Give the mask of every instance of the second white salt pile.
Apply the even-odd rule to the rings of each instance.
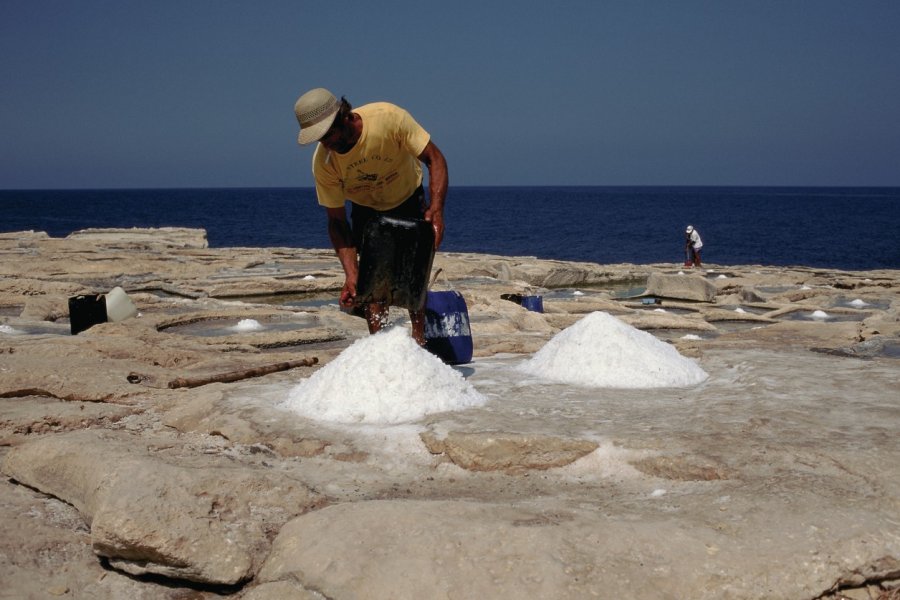
[[[519,370],[534,376],[562,383],[589,387],[634,388],[682,387],[698,384],[709,377],[694,361],[679,354],[675,347],[658,339],[651,334],[637,329],[604,312],[594,312],[554,336],[531,358],[519,366]]]
[[[461,374],[418,346],[406,329],[396,327],[358,340],[321,369],[292,389],[282,407],[309,418],[340,423],[392,424],[410,422],[432,413],[457,410],[483,405],[487,399],[472,387]]]

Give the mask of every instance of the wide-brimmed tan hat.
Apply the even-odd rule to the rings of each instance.
[[[298,138],[298,144],[307,145],[316,142],[325,134],[332,124],[340,106],[339,102],[331,92],[323,88],[317,88],[304,93],[295,103],[294,110],[301,129]]]

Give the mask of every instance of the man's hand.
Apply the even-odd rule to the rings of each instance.
[[[437,250],[442,240],[444,232],[444,225],[442,212],[429,208],[424,215],[424,219],[432,225],[434,232],[434,248]]]
[[[342,307],[349,308],[353,307],[355,303],[357,292],[356,286],[358,282],[349,280],[349,278],[345,280],[340,296],[340,304]]]
[[[339,298],[340,306],[347,308],[354,306],[357,293],[358,265],[357,251],[353,244],[351,228],[346,218],[346,212],[344,207],[327,209],[329,236],[345,274],[345,281]]]

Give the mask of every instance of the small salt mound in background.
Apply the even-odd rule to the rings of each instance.
[[[823,320],[829,318],[829,316],[825,311],[819,310],[815,310],[811,315],[813,319],[819,319]]]
[[[649,333],[639,330],[604,312],[594,312],[557,334],[529,360],[518,367],[522,372],[558,382],[592,387],[630,388],[682,387],[698,384],[709,377],[694,361],[680,355],[673,346],[659,340]]]
[[[263,329],[263,326],[257,320],[253,319],[242,319],[232,328],[236,331],[242,332],[251,331],[255,331]]]
[[[856,299],[852,301],[849,304],[855,307],[861,307],[866,306],[869,304],[861,299]]]
[[[416,344],[406,329],[395,327],[357,341],[321,369],[292,389],[282,407],[313,419],[343,423],[393,424],[413,421],[431,413],[459,410],[485,404],[486,398],[475,390],[458,372]]]

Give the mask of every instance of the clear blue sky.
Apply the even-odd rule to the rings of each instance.
[[[0,188],[310,186],[311,148],[297,146],[293,101],[310,87],[326,87],[357,105],[385,99],[409,109],[447,156],[453,185],[900,185],[900,0],[528,1],[379,2],[282,0],[1,0],[0,11]]]

